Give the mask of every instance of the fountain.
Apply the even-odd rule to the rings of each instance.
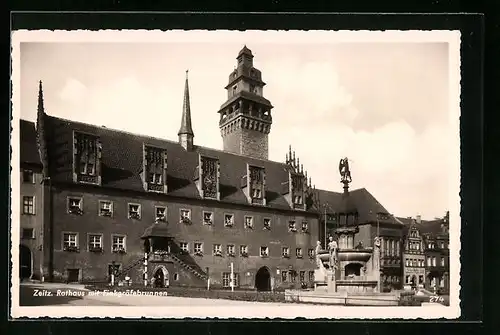
[[[339,222],[342,224],[333,232],[337,237],[337,242],[331,235],[325,249],[321,249],[321,241],[317,242],[316,251],[316,267],[314,277],[314,290],[306,292],[286,292],[285,296],[290,300],[319,303],[351,305],[376,305],[391,306],[398,305],[398,296],[393,293],[380,293],[380,239],[377,235],[373,241],[373,247],[364,247],[361,242],[356,246],[354,246],[355,235],[359,232],[356,207],[351,201],[348,190],[348,185],[351,181],[347,157],[340,161],[339,168],[344,186],[344,191]]]

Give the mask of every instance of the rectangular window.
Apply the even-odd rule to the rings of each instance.
[[[290,255],[289,248],[290,247],[282,247],[282,256],[285,258],[289,258],[289,253]]]
[[[296,226],[296,222],[294,221],[289,221],[288,227],[289,231],[294,232],[296,232],[297,231]]]
[[[440,244],[440,248],[443,249],[445,248],[445,245],[443,241],[441,241]]]
[[[248,246],[246,245],[241,245],[240,248],[240,255],[244,257],[248,256]]]
[[[180,212],[180,222],[183,223],[190,223],[191,221],[191,210],[185,209],[181,209]]]
[[[309,258],[314,258],[315,254],[314,256],[314,249],[308,249],[308,254]]]
[[[264,230],[265,229],[269,230],[271,227],[271,219],[269,218],[264,218],[263,222],[264,226]]]
[[[288,271],[281,271],[282,278],[282,282],[287,282],[288,280]]]
[[[181,251],[188,253],[189,251],[189,246],[187,242],[180,242],[179,246],[180,246]]]
[[[79,215],[83,214],[82,198],[76,197],[69,197],[68,200],[68,211],[70,214],[74,214]]]
[[[301,258],[303,257],[302,248],[296,248],[296,256],[297,258]]]
[[[26,183],[35,183],[34,174],[32,170],[23,170],[23,182]]]
[[[269,255],[269,248],[267,246],[264,246],[260,247],[260,256],[263,257],[268,257]]]
[[[429,268],[432,264],[431,261],[431,257],[427,257],[427,265]]]
[[[89,251],[97,252],[102,251],[102,235],[100,234],[89,234],[88,237],[88,245]]]
[[[79,247],[78,238],[78,233],[63,233],[63,250],[68,251],[78,251]]]
[[[212,225],[213,223],[213,212],[204,211],[203,214],[203,224],[208,225]]]
[[[314,271],[309,271],[309,280],[310,282],[314,282]]]
[[[23,214],[34,215],[35,213],[35,200],[33,196],[24,196],[23,199]]]
[[[113,204],[111,201],[103,200],[99,200],[99,215],[101,216],[112,217],[113,213]]]
[[[234,256],[235,254],[235,246],[231,244],[227,245],[227,255],[230,256]]]
[[[155,206],[155,221],[158,222],[166,222],[167,220],[167,208],[164,206]]]
[[[224,225],[227,227],[232,227],[234,224],[234,215],[232,214],[225,214],[224,217]]]
[[[302,223],[302,227],[301,227],[303,232],[307,232],[308,230],[308,223],[307,221],[303,221]]]
[[[99,162],[100,152],[100,142],[97,136],[79,133],[74,133],[74,152],[75,172],[79,172],[78,181],[84,182],[97,183],[96,174],[96,166]]]
[[[446,266],[445,265],[445,258],[443,257],[441,257],[441,262],[440,262],[442,267]]]
[[[117,253],[125,253],[126,251],[126,240],[125,236],[116,235],[112,235],[112,252]]]
[[[305,271],[300,271],[299,274],[299,279],[301,283],[304,282],[305,282]]]
[[[228,288],[231,287],[231,273],[229,272],[224,272],[222,275],[222,283],[224,288]],[[237,273],[232,273],[233,278],[232,283],[233,283],[233,287],[238,287],[239,285],[239,274]]]
[[[35,238],[34,233],[34,229],[32,228],[23,228],[21,238],[24,239],[33,239]]]
[[[395,242],[396,246],[396,255],[398,256],[400,253],[400,241],[398,240]]]
[[[130,204],[132,203],[128,204],[128,218],[131,219],[140,220],[141,218],[141,205],[139,204]]]
[[[245,219],[245,228],[252,229],[253,227],[253,217],[249,216],[246,216]]]
[[[202,255],[203,253],[203,243],[199,242],[195,242],[194,245],[194,253],[198,255]]]
[[[222,248],[221,244],[214,244],[213,247],[213,255],[216,256],[222,256]]]

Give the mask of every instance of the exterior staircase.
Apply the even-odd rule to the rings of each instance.
[[[142,256],[130,263],[126,266],[121,268],[120,270],[116,275],[115,277],[118,279],[122,279],[129,271],[133,269],[139,265],[142,265],[144,261],[144,257]]]
[[[206,273],[202,271],[196,263],[192,264],[188,264],[179,257],[173,253],[169,253],[170,258],[174,261],[179,265],[193,274],[200,279],[205,280],[209,279]]]

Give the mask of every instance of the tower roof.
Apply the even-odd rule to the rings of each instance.
[[[191,118],[190,105],[189,89],[188,80],[188,70],[186,70],[186,74],[184,94],[183,108],[181,121],[181,125],[179,130],[178,135],[184,134],[188,134],[189,135],[194,136],[194,134],[192,128]]]
[[[240,51],[238,55],[238,57],[239,57],[245,54],[246,55],[247,55],[253,58],[253,55],[251,50],[247,48],[247,47],[245,44],[244,46]]]
[[[40,79],[39,84],[38,102],[38,111],[39,113],[43,113],[44,111],[44,104],[43,93],[42,82]]]

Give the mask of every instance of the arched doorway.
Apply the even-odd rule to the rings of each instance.
[[[153,279],[154,277],[154,287],[166,288],[169,287],[169,275],[168,270],[163,266],[159,266],[161,267],[156,268],[154,272]]]
[[[264,266],[259,269],[256,274],[255,279],[255,286],[258,291],[270,291],[271,289],[271,276],[268,268]]]
[[[20,278],[23,279],[28,279],[31,277],[32,273],[32,256],[31,251],[28,247],[24,245],[20,245]]]

